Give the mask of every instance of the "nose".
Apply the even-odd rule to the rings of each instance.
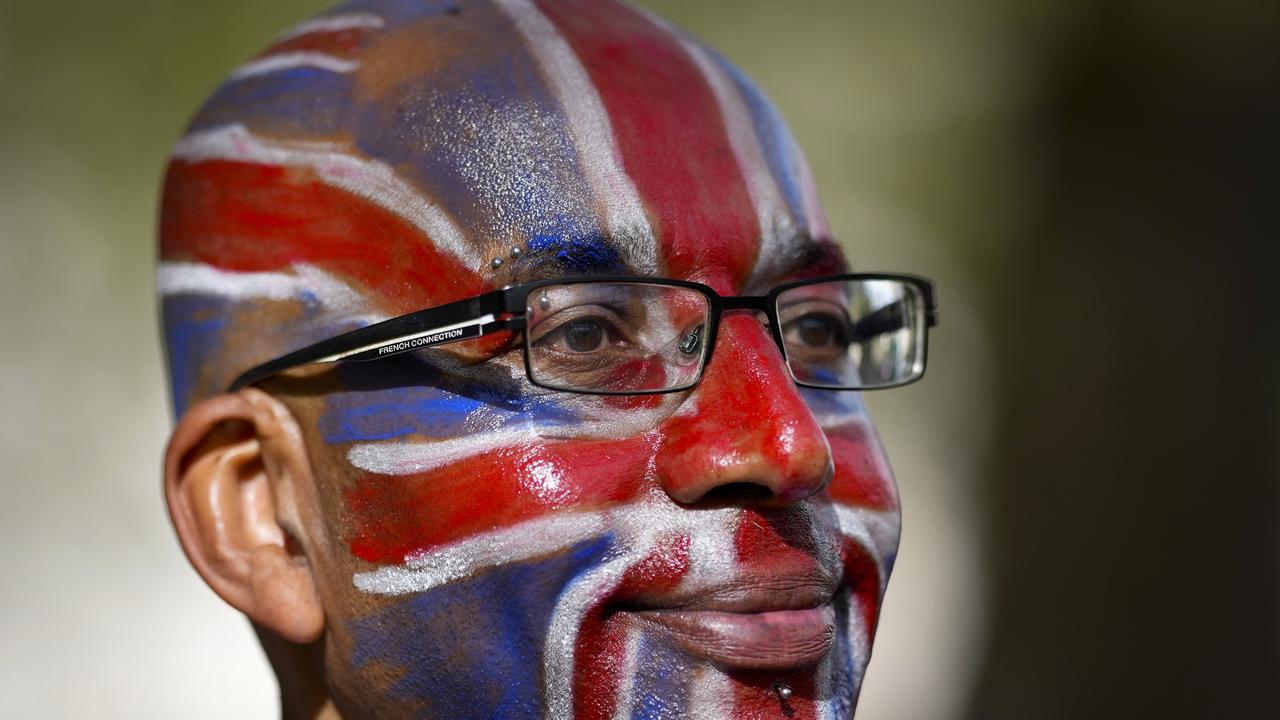
[[[832,479],[834,464],[827,439],[792,381],[775,343],[755,318],[741,313],[723,317],[713,357],[687,408],[666,422],[656,458],[659,480],[670,497],[678,503],[691,506],[748,505],[760,508],[781,508],[820,492]]]

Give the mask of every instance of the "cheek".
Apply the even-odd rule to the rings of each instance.
[[[547,444],[531,440],[508,448],[484,451],[424,472],[413,472],[415,464],[429,462],[431,447],[383,446],[391,463],[375,463],[371,457],[356,457],[356,462],[380,473],[362,475],[344,495],[350,522],[349,544],[353,555],[373,563],[399,563],[409,557],[476,533],[498,530],[564,510],[589,511],[640,498],[647,466],[647,443],[642,440],[585,440]],[[408,473],[395,475],[397,461]]]
[[[835,503],[874,510],[898,510],[899,504],[896,483],[886,455],[859,395],[855,393],[804,389],[803,396],[826,435],[834,463],[835,473],[827,492]]]
[[[478,533],[490,533],[565,511],[587,512],[636,499],[642,494],[652,452],[649,440],[633,424],[627,425],[587,408],[514,392],[498,393],[490,388],[459,386],[446,390],[435,387],[332,393],[317,425],[331,456],[351,478],[340,492],[345,539],[353,556],[372,563],[393,564]],[[634,418],[640,408],[609,409]]]
[[[835,466],[835,475],[827,492],[838,503],[878,510],[895,510],[899,505],[896,484],[883,449],[869,422],[848,425],[826,431]]]

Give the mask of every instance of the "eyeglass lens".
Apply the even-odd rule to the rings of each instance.
[[[795,380],[807,385],[840,389],[871,389],[899,385],[917,379],[924,371],[924,338],[926,331],[925,301],[919,288],[901,280],[869,279],[822,282],[789,289],[778,295],[776,309],[788,365]]]
[[[657,284],[603,281],[544,286],[529,294],[526,310],[529,372],[534,381],[545,387],[603,393],[633,393],[683,389],[696,384],[709,351],[708,335],[712,310],[709,298],[697,289]],[[924,370],[925,301],[919,288],[908,282],[889,279],[824,281],[788,289],[777,296],[776,314],[788,366],[795,380],[806,385],[838,389],[870,389],[898,385],[918,378]]]
[[[526,310],[529,371],[534,380],[545,387],[612,393],[629,393],[681,389],[697,383],[707,352],[706,334],[711,312],[707,297],[699,290],[654,284],[597,282],[544,286],[530,293]]]

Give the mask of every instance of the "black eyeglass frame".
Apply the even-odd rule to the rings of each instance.
[[[934,282],[912,274],[871,272],[825,276],[785,283],[760,296],[723,296],[707,285],[691,281],[655,277],[596,275],[532,281],[502,288],[475,297],[417,311],[360,328],[294,351],[245,371],[229,385],[230,393],[295,368],[323,362],[363,362],[475,338],[501,331],[525,332],[528,295],[543,287],[605,282],[668,286],[696,290],[708,300],[707,350],[696,378],[681,386],[651,390],[617,391],[557,387],[539,382],[532,373],[527,336],[521,342],[526,375],[533,385],[556,391],[598,395],[641,395],[664,394],[688,390],[700,383],[713,355],[722,313],[732,310],[765,312],[775,343],[786,360],[786,350],[776,305],[780,294],[798,287],[835,282],[888,280],[915,286],[924,298],[926,331],[921,339],[922,372],[902,382],[868,388],[838,388],[799,381],[788,362],[788,371],[797,386],[828,390],[867,390],[906,386],[922,378],[927,367],[927,329],[939,324]]]

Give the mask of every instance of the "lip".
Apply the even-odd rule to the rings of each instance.
[[[775,669],[803,667],[816,664],[829,652],[835,641],[835,616],[832,600],[836,588],[832,578],[821,576],[788,577],[784,576],[739,583],[710,589],[694,595],[638,598],[638,603],[618,609],[638,624],[665,634],[688,653],[726,667],[749,669]]]
[[[829,652],[835,640],[834,609],[830,603],[813,608],[743,613],[708,610],[663,610],[631,611],[631,615],[644,625],[655,626],[673,638],[678,645],[691,654],[728,667],[752,669],[776,669],[802,667],[817,663]]]

